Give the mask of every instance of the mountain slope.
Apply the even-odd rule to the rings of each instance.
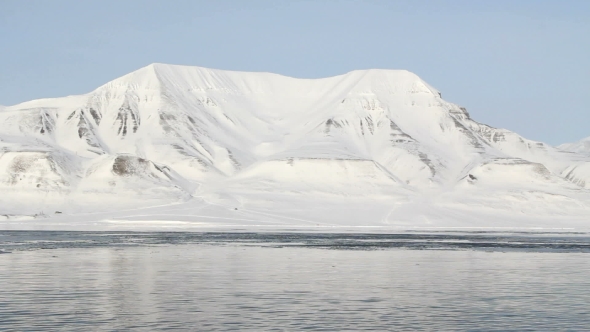
[[[128,208],[185,202],[199,207],[210,217],[249,212],[255,220],[263,213],[296,224],[296,220],[306,220],[298,210],[307,210],[322,223],[393,225],[399,223],[409,225],[420,220],[443,220],[441,210],[450,211],[448,220],[462,222],[483,211],[489,214],[488,220],[474,221],[474,225],[491,223],[495,215],[516,213],[532,220],[544,215],[556,215],[575,219],[590,216],[590,157],[525,139],[509,131],[490,127],[472,120],[465,109],[443,100],[440,93],[414,74],[400,70],[363,70],[323,79],[296,79],[269,73],[234,72],[194,67],[153,64],[108,83],[85,95],[33,101],[0,109],[0,212],[9,215],[114,211]],[[349,212],[342,216],[335,216],[334,211],[343,208]]]

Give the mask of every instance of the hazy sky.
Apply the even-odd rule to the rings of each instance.
[[[496,0],[399,1],[245,0],[224,1],[170,0],[72,0],[0,0],[0,104],[9,105],[33,99],[85,93],[115,78],[154,62],[191,65],[233,70],[274,72],[290,76],[310,78],[332,76],[356,69],[381,68],[410,70],[441,91],[446,100],[465,106],[476,121],[512,130],[528,138],[555,144],[577,140],[590,135],[590,1]]]

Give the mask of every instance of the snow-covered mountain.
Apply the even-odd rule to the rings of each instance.
[[[413,227],[484,226],[531,227],[537,225],[585,225],[590,213],[590,156],[526,139],[510,131],[490,127],[472,120],[465,109],[443,100],[439,92],[411,72],[400,70],[363,70],[323,79],[297,79],[269,73],[235,72],[183,66],[152,64],[108,83],[87,94],[62,98],[36,100],[0,109],[0,215],[42,215],[53,220],[66,220],[68,215],[109,213],[117,219],[131,221],[132,217],[119,211],[157,206],[161,208],[144,209],[135,220],[199,222],[203,224],[328,225]]]
[[[558,146],[558,148],[568,151],[580,153],[585,153],[590,154],[590,137],[587,137],[577,142],[571,143],[561,144],[563,145]]]

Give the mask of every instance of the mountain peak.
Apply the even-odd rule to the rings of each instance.
[[[137,88],[138,87],[151,88],[159,86],[159,80],[156,71],[157,64],[151,64],[141,68],[130,73],[120,77],[105,84],[96,90],[113,89],[133,87]]]
[[[192,66],[177,65],[158,63],[153,63],[105,84],[98,90],[118,90],[139,89],[156,90],[167,89],[189,91],[224,91],[228,93],[248,93],[286,96],[303,94],[310,96],[359,94],[364,95],[382,92],[397,95],[424,93],[423,96],[440,97],[440,92],[431,86],[415,74],[406,70],[376,69],[357,70],[336,76],[312,79],[291,77],[272,73],[262,72],[231,71]]]

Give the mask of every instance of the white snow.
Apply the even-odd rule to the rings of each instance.
[[[0,109],[0,202],[1,228],[86,229],[370,229],[382,230],[459,228],[472,229],[590,229],[590,154],[574,145],[555,147],[526,139],[510,131],[490,127],[472,120],[466,110],[442,99],[439,92],[411,72],[400,70],[362,70],[324,79],[297,79],[270,73],[235,72],[194,67],[153,64],[108,83],[85,95],[36,100]]]
[[[590,154],[590,137],[588,137],[576,142],[563,144],[558,146],[558,148],[563,149],[563,150],[572,152]]]

